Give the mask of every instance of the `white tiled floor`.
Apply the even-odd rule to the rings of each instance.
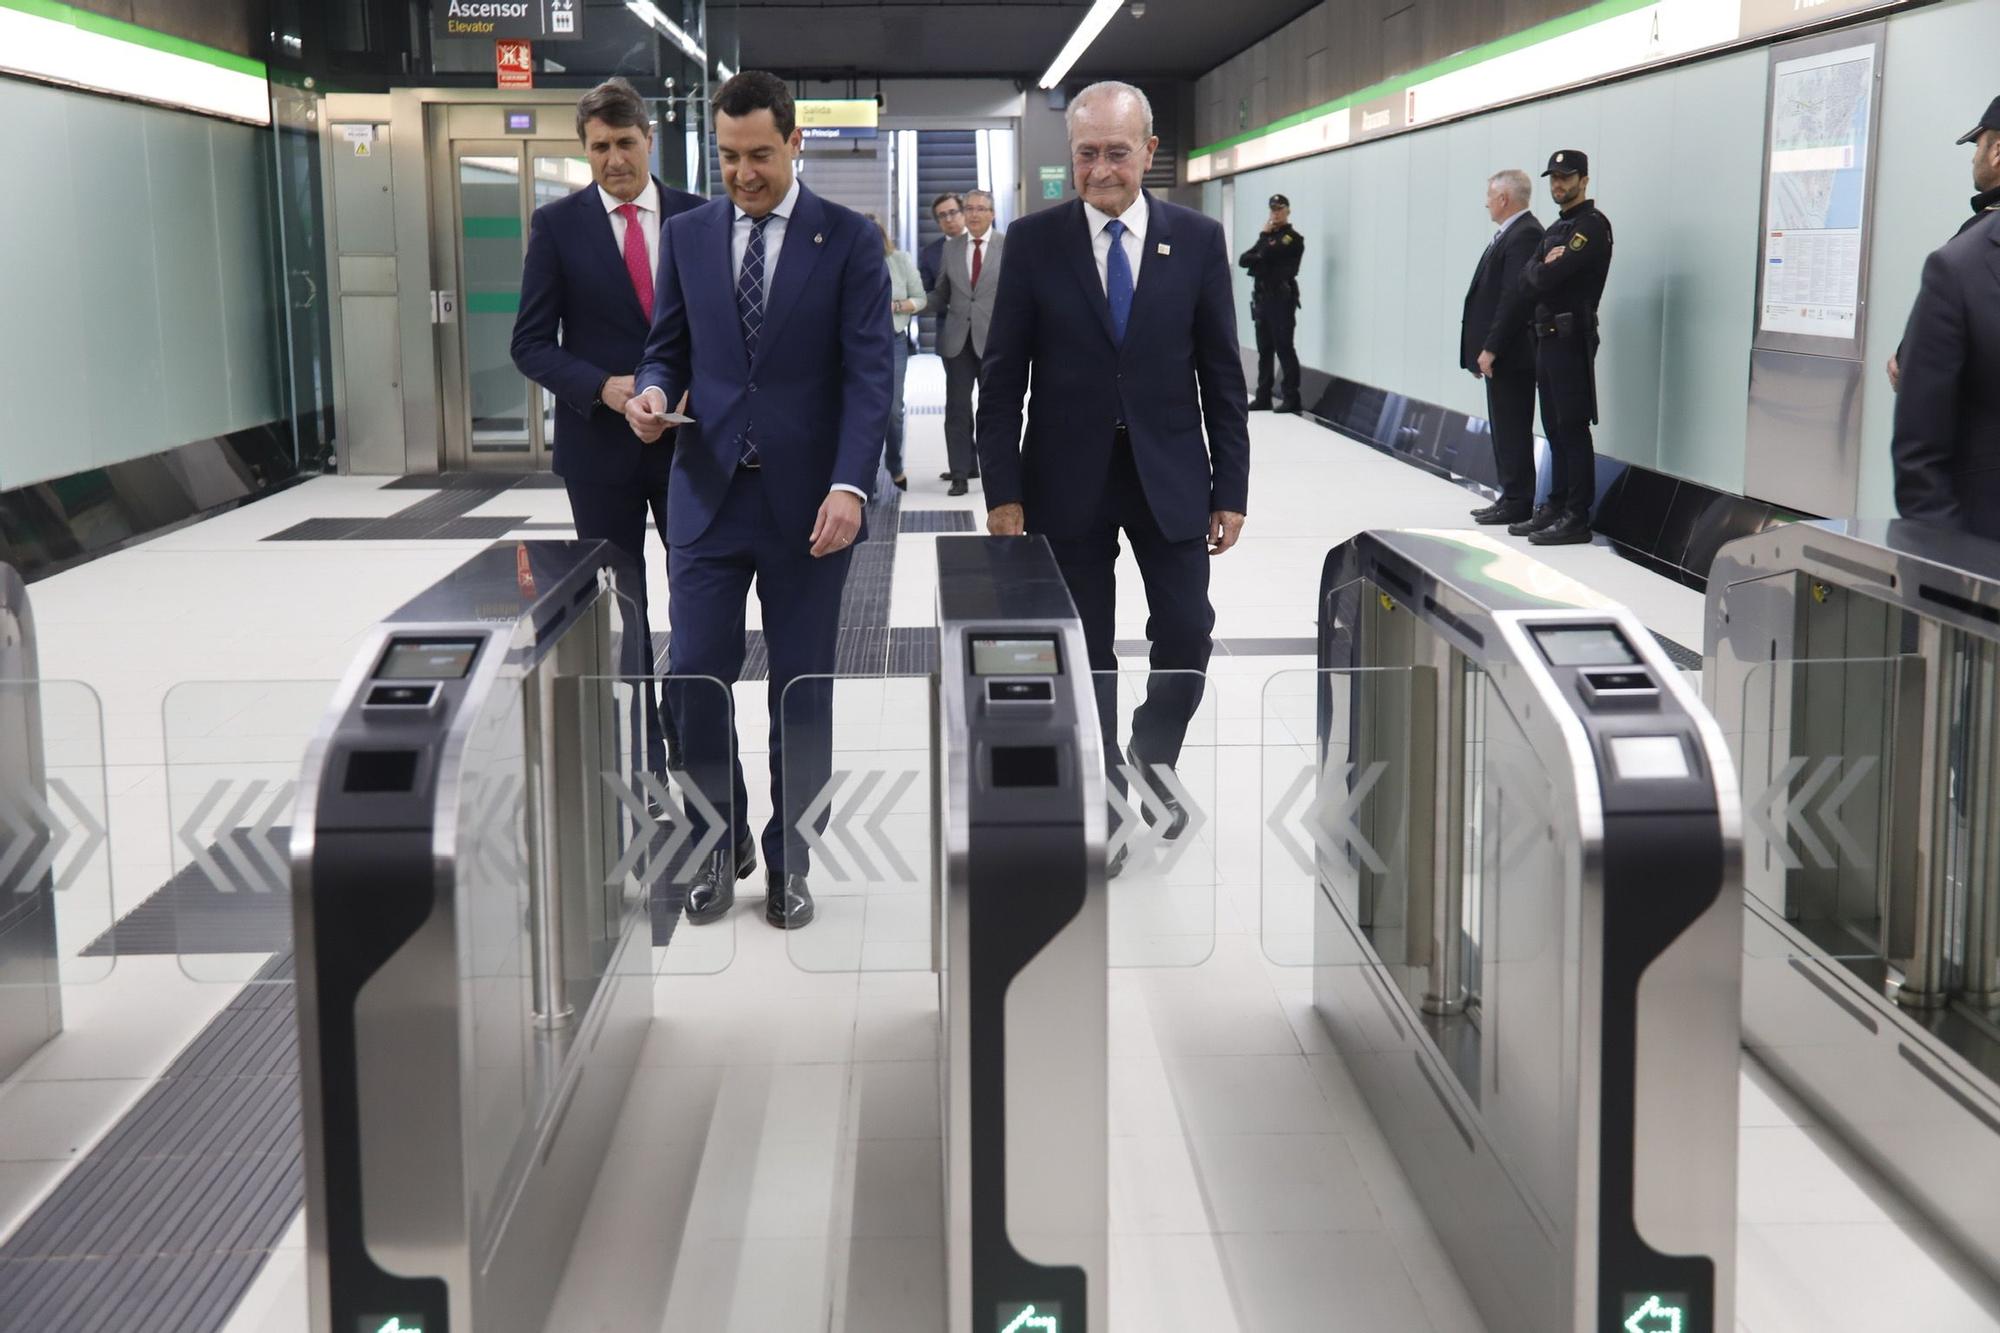
[[[1310,669],[1309,658],[1217,658],[1186,777],[1212,818],[1170,877],[1134,872],[1113,895],[1115,955],[1111,985],[1112,1291],[1114,1329],[1476,1333],[1482,1326],[1311,1005],[1310,978],[1286,956],[1287,888],[1261,820],[1273,795],[1254,743],[1278,671]],[[821,929],[788,939],[763,927],[749,904],[727,925],[681,935],[711,972],[657,981],[657,1020],[573,1259],[551,1331],[742,1330],[760,1333],[936,1333],[942,1326],[935,988],[927,973],[853,969],[908,956],[905,906],[831,894]],[[476,550],[481,543],[263,543],[261,537],[313,515],[385,515],[421,497],[367,479],[327,478],[35,585],[45,675],[84,681],[101,697],[117,912],[136,906],[186,855],[169,840],[168,752],[221,765],[282,760],[304,686],[265,692],[262,717],[181,681],[322,681],[338,674],[371,623]],[[1824,1333],[1892,1327],[1956,1333],[2000,1327],[2000,1298],[1755,1067],[1743,1077],[1739,1328],[1755,1333]],[[243,960],[134,957],[67,989],[68,1030],[0,1091],[0,1235],[12,1226],[230,997]],[[1318,570],[1328,546],[1362,527],[1462,526],[1468,493],[1294,419],[1257,415],[1252,515],[1241,547],[1213,566],[1220,638],[1311,636]],[[1700,644],[1701,596],[1647,574],[1599,546],[1544,551],[1541,558],[1623,601],[1670,638]],[[285,1333],[305,1326],[303,1233],[295,1224],[228,1325],[227,1333]],[[858,683],[842,695],[843,747],[907,754],[894,688]],[[931,536],[875,534],[898,544],[890,623],[923,626],[934,618]],[[912,416],[909,508],[971,507],[943,495],[939,417]],[[513,490],[484,508],[549,523],[567,516],[561,492]],[[1146,611],[1129,558],[1121,569],[1120,637],[1141,637]],[[912,364],[910,402],[942,400],[936,362]],[[762,736],[762,685],[738,692],[745,741]]]

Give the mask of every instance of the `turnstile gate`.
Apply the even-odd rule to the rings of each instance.
[[[0,1082],[62,1030],[53,857],[43,854],[52,835],[33,816],[47,809],[39,675],[33,620],[24,583],[13,567],[0,563],[0,812],[7,816],[0,820]]]
[[[616,554],[603,542],[519,542],[492,546],[379,625],[344,678],[305,762],[293,850],[311,1314],[314,1333],[540,1333],[653,1011],[643,898],[619,872],[631,805],[610,788],[626,781],[644,739],[629,735],[632,708],[616,701]]]
[[[1320,624],[1321,803],[1344,821],[1319,845],[1314,952],[1314,1000],[1480,1311],[1495,1333],[1726,1333],[1733,1330],[1741,934],[1736,777],[1720,730],[1634,615],[1517,550],[1473,532],[1367,532],[1331,552],[1324,564]]]
[[[1721,549],[1709,573],[1704,694],[1737,751],[1747,801],[1745,1037],[1749,1047],[1996,1277],[2000,1277],[2000,544],[1910,521],[1843,521],[1791,524],[1735,541]]]
[[[945,1164],[949,1330],[953,1333],[1107,1333],[1108,1261],[1106,778],[1093,684],[1080,622],[1045,538],[942,537],[937,542],[940,671],[933,734],[939,750],[934,816],[941,826],[936,930],[945,1058],[941,1069]]]

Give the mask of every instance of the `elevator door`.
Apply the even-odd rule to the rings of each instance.
[[[453,140],[450,145],[451,246],[456,262],[446,276],[456,289],[446,293],[457,309],[439,313],[447,467],[529,471],[547,469],[553,429],[554,398],[517,372],[509,349],[521,294],[521,277],[530,220],[535,209],[591,183],[590,169],[573,140]]]

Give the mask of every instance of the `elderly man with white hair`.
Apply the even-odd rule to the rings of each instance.
[[[1465,297],[1461,336],[1461,367],[1484,380],[1500,496],[1495,503],[1471,514],[1480,525],[1510,525],[1528,519],[1534,507],[1535,483],[1532,427],[1536,395],[1535,350],[1530,331],[1533,298],[1521,275],[1538,254],[1545,227],[1529,210],[1533,184],[1524,169],[1507,169],[1491,175],[1486,184],[1486,211],[1496,230],[1483,251]]]
[[[1218,222],[1152,196],[1141,185],[1158,144],[1146,95],[1127,83],[1090,85],[1072,100],[1067,115],[1076,199],[1014,223],[986,340],[976,435],[991,534],[1039,533],[1048,537],[1082,621],[1093,672],[1115,672],[1115,567],[1121,531],[1132,547],[1146,588],[1152,677],[1132,723],[1131,760],[1150,779],[1177,763],[1212,648],[1208,561],[1236,544],[1247,506],[1249,459],[1246,389],[1237,336],[1229,257]],[[1112,780],[1119,787],[1115,682],[1099,676],[1099,701]],[[1189,819],[1162,781],[1148,781],[1165,812],[1165,837],[1178,837]]]

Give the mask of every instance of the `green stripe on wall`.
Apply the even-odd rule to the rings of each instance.
[[[268,78],[264,62],[61,3],[57,0],[0,0],[0,6],[37,17],[70,25],[79,29],[262,79]]]
[[[1659,0],[1599,0],[1595,4],[1484,45],[1475,47],[1320,105],[1287,116],[1269,124],[1193,150],[1188,156],[1198,157],[1237,146],[1317,118],[1401,92],[1410,87],[1655,4]]]
[[[475,239],[493,239],[518,238],[521,234],[521,221],[517,215],[486,216],[467,215],[463,219],[462,228],[464,237]]]
[[[520,295],[518,290],[468,293],[466,300],[466,308],[469,314],[518,314]]]

